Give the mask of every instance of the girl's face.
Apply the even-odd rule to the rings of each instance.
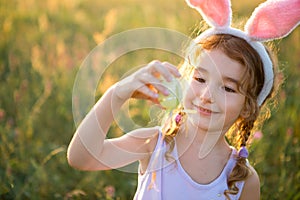
[[[237,119],[242,114],[245,100],[245,96],[238,91],[240,81],[244,73],[245,68],[238,62],[230,58],[220,50],[215,49],[208,51],[204,51],[201,53],[197,63],[192,63],[195,68],[192,73],[188,88],[183,102],[185,109],[197,110],[196,114],[189,114],[188,118],[194,126],[203,130],[212,132],[227,131]]]

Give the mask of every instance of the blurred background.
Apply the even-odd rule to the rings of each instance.
[[[116,170],[97,172],[81,172],[69,167],[66,158],[66,149],[76,128],[72,113],[72,88],[80,65],[91,50],[110,36],[130,29],[146,27],[159,27],[172,29],[192,36],[199,25],[201,17],[193,10],[187,7],[183,0],[153,0],[149,1],[133,0],[113,0],[107,1],[97,0],[48,0],[44,1],[32,0],[0,0],[0,191],[0,199],[132,199],[136,188],[136,174],[123,172]],[[257,131],[252,140],[249,160],[260,174],[262,199],[300,199],[300,119],[299,115],[300,111],[300,28],[298,28],[284,40],[276,41],[279,65],[282,70],[285,81],[278,98],[278,103],[272,110],[272,115],[261,130]],[[99,87],[95,100],[102,95],[105,89],[118,80],[123,74],[127,66],[137,66],[155,59],[170,60],[175,62],[171,56],[158,51],[145,50],[131,53],[111,64],[117,67],[106,73]],[[247,19],[255,8],[262,0],[244,1],[232,0],[234,18]],[[133,110],[132,117],[142,124],[150,118],[145,111]],[[109,130],[115,134],[123,134],[115,125]]]

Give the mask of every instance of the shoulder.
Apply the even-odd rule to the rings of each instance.
[[[156,146],[161,135],[160,127],[154,127],[150,128],[143,128],[135,130],[129,133],[129,137],[135,138],[137,138],[133,140],[138,140],[138,142],[141,150],[143,148],[143,150],[142,151],[146,153],[146,155],[142,158],[139,159],[140,165],[140,173],[143,174],[146,170],[150,161],[152,154],[155,150]],[[134,145],[136,144],[132,144],[130,145]]]
[[[251,172],[249,176],[245,181],[244,185],[240,198],[240,200],[259,200],[260,198],[260,182],[259,177],[255,169],[249,164],[250,172]]]

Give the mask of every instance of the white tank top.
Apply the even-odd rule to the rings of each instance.
[[[226,200],[224,192],[228,188],[227,183],[227,178],[234,167],[236,162],[237,151],[233,148],[230,158],[219,176],[215,180],[208,184],[200,184],[194,181],[184,170],[179,161],[177,153],[176,143],[171,155],[176,159],[170,162],[166,160],[165,153],[168,148],[160,133],[158,139],[158,140],[154,151],[150,159],[147,170],[142,175],[139,168],[138,184],[136,193],[133,200],[206,200]],[[239,189],[239,194],[230,196],[231,200],[238,200],[244,185],[244,182],[237,182],[236,185]],[[152,176],[156,177],[154,182]]]

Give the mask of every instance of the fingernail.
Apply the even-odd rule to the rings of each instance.
[[[156,93],[155,93],[151,95],[153,96],[152,97],[155,99],[156,99],[160,96]]]
[[[168,89],[167,89],[163,91],[164,95],[169,95],[170,93]]]
[[[168,82],[172,82],[173,81],[173,77],[172,76],[168,76],[167,79]]]

